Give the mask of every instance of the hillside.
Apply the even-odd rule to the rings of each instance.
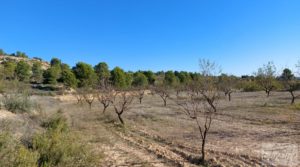
[[[45,70],[49,68],[50,66],[50,64],[48,62],[39,60],[40,59],[32,58],[33,59],[20,57],[12,56],[0,55],[0,64],[4,64],[2,63],[8,61],[13,61],[18,62],[22,60],[26,62],[30,65],[33,66],[31,65],[35,62],[40,62],[42,65],[42,69]]]

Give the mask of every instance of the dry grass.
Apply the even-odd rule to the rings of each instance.
[[[50,115],[59,109],[63,109],[63,114],[67,117],[72,130],[84,139],[80,142],[92,147],[94,152],[104,152],[105,156],[102,166],[118,165],[139,166],[193,166],[194,159],[200,156],[200,142],[196,127],[193,121],[186,116],[175,103],[170,100],[165,108],[159,96],[146,95],[141,105],[136,98],[129,111],[124,113],[125,126],[120,125],[112,107],[108,108],[105,114],[102,113],[102,105],[98,102],[93,103],[92,111],[88,109],[88,104],[76,105],[76,99],[68,98],[67,100],[44,96],[42,97],[35,97],[44,109]],[[293,143],[300,144],[300,108],[298,103],[293,106],[289,105],[290,98],[288,93],[276,92],[272,92],[269,98],[267,99],[264,92],[244,92],[242,93],[232,93],[232,102],[228,102],[226,98],[222,98],[217,105],[219,112],[213,121],[212,127],[208,137],[208,163],[212,166],[256,166],[269,165],[260,159],[260,152],[262,143],[266,142],[285,143]]]

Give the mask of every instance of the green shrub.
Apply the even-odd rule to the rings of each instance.
[[[67,123],[66,118],[59,115],[57,115],[52,118],[42,123],[42,127],[46,128],[48,130],[57,130],[61,132],[66,132],[68,131],[68,127]],[[60,110],[57,112],[61,112],[61,110]]]
[[[2,103],[5,109],[14,113],[22,113],[31,112],[36,106],[36,104],[32,102],[32,101],[29,96],[29,95],[23,93],[19,94],[16,93],[12,94],[6,94],[3,98]]]
[[[20,167],[36,167],[39,155],[37,152],[30,150],[24,146],[23,145],[19,145],[16,150],[16,158],[13,166]]]
[[[0,166],[22,167],[26,166],[27,167],[36,167],[37,165],[38,157],[38,153],[34,151],[28,149],[24,146],[17,140],[13,138],[13,136],[6,132],[2,132],[4,133],[0,133],[0,157],[1,161],[0,162]]]
[[[261,89],[259,85],[256,84],[258,83],[251,81],[247,82],[245,82],[241,84],[241,87],[244,92],[249,92],[260,91]]]
[[[70,166],[74,167],[81,166],[95,166],[96,160],[100,157],[95,156],[91,156],[91,155],[87,148],[78,143],[78,138],[71,133],[68,129],[68,125],[67,124],[66,119],[60,116],[56,116],[47,121],[42,125],[48,130],[46,132],[38,135],[34,136],[33,141],[33,149],[39,153],[39,166],[47,167],[58,166]]]
[[[54,117],[43,123],[43,127],[47,130],[42,133],[34,135],[28,142],[31,144],[26,144],[15,138],[9,133],[5,132],[0,132],[0,166],[15,167],[52,167],[56,166],[61,167],[80,167],[99,166],[99,161],[101,157],[96,155],[92,155],[90,151],[85,146],[81,145],[78,141],[78,137],[70,132],[65,118],[59,115]]]

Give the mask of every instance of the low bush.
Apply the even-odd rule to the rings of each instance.
[[[241,86],[242,91],[247,92],[251,92],[258,91],[262,90],[259,85],[255,82],[253,81],[248,81],[250,82],[245,82],[241,83],[240,88]]]
[[[40,155],[38,160],[39,166],[47,167],[48,166],[70,166],[74,167],[81,166],[95,166],[99,157],[95,156],[92,156],[87,148],[78,143],[78,139],[75,135],[70,133],[67,123],[65,118],[61,116],[56,116],[42,124],[47,130],[44,134],[36,135],[33,139],[33,149],[37,151]]]
[[[31,112],[37,105],[31,100],[29,95],[22,93],[18,94],[17,93],[13,94],[7,94],[3,96],[2,102],[3,106],[5,109],[14,113],[22,113]]]
[[[30,150],[25,147],[21,142],[17,140],[11,135],[7,132],[3,132],[1,133],[0,134],[0,157],[1,161],[0,162],[0,166],[22,167],[25,166],[36,167],[37,165],[38,157],[38,153],[35,151]]]
[[[27,166],[30,167],[52,167],[57,166],[62,167],[68,167],[99,166],[99,161],[102,156],[92,155],[90,150],[85,146],[79,143],[78,137],[70,132],[65,118],[58,115],[48,120],[41,125],[46,129],[43,133],[37,134],[32,137],[28,142],[31,144],[24,144],[24,142],[21,142],[8,133],[0,132],[0,166],[19,167]]]

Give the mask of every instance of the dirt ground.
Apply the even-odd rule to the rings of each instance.
[[[92,147],[94,152],[102,152],[105,158],[99,166],[155,166],[159,167],[166,166],[195,166],[195,159],[200,156],[200,137],[195,122],[187,117],[178,105],[169,100],[167,107],[163,107],[163,102],[159,96],[146,95],[141,105],[136,98],[130,109],[123,114],[125,125],[124,127],[120,125],[112,107],[111,106],[107,109],[106,113],[102,113],[102,107],[98,101],[95,101],[91,111],[86,104],[81,105],[77,104],[76,98],[66,97],[57,98],[51,97],[32,97],[40,103],[44,111],[51,113],[61,109],[69,120],[73,131],[82,136],[82,142]],[[213,121],[211,129],[208,135],[207,146],[207,159],[210,166],[247,166],[251,167],[256,166],[300,166],[300,131],[300,105],[290,105],[290,97],[288,93],[278,92],[273,92],[268,99],[264,92],[254,92],[250,93],[240,92],[232,94],[232,100],[230,103],[225,97],[218,102],[218,112]],[[277,159],[276,160],[264,153],[270,149]]]

